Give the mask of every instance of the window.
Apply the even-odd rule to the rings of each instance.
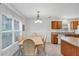
[[[18,41],[19,35],[20,37],[20,33],[21,32],[17,31],[14,33],[15,37],[15,42]]]
[[[68,31],[68,27],[69,21],[67,20],[63,20],[62,23],[62,29],[66,31]]]
[[[20,26],[18,25],[20,25],[19,21],[15,20],[14,21],[14,32],[15,42],[18,41],[18,38],[20,34]]]
[[[12,44],[12,32],[5,32],[3,33],[2,34],[2,49],[7,47],[8,46]]]
[[[19,21],[15,20],[14,21],[14,30],[19,30]]]
[[[7,17],[7,16],[2,15],[2,48],[5,48],[11,44],[12,44],[12,19]]]
[[[4,15],[2,15],[2,49],[3,49],[9,46],[15,42],[18,41],[18,37],[19,37],[22,31],[21,30],[20,26],[22,26],[20,21],[16,20],[15,20]]]
[[[2,30],[5,31],[12,30],[12,19],[7,17],[3,15],[2,18]]]

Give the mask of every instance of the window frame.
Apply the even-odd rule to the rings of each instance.
[[[15,37],[15,32],[20,32],[19,35],[23,34],[22,33],[22,29],[21,25],[22,27],[22,22],[16,18],[14,18],[13,21],[13,34],[14,32],[13,37],[14,37],[13,40],[13,42],[17,42],[18,41],[14,41],[17,39],[14,39]],[[15,30],[14,26],[14,22],[15,20],[19,22],[19,30]]]
[[[22,33],[22,21],[21,20],[10,15],[10,14],[3,13],[0,15],[1,19],[1,32],[0,30],[1,36],[1,43],[2,41],[2,33],[5,32],[12,32],[12,44],[11,44],[8,46],[2,49],[2,43],[1,46],[2,51],[4,51],[10,47],[14,44],[18,42],[18,41],[15,42],[14,34],[15,35],[14,31],[15,33],[14,28],[14,20],[18,21],[19,23],[19,30],[20,34],[19,35],[23,34]],[[12,30],[7,30],[9,31],[5,30],[7,31],[2,31],[2,15],[6,16],[7,17],[12,19]]]

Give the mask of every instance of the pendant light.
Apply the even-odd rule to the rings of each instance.
[[[42,23],[44,21],[41,20],[39,15],[40,11],[37,11],[37,17],[35,21],[33,22],[38,23]]]

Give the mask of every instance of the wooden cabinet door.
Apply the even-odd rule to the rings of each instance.
[[[65,56],[76,56],[76,47],[62,40],[61,43],[61,53]]]
[[[62,22],[60,21],[52,21],[51,24],[51,28],[54,29],[61,29],[62,27]]]
[[[77,47],[76,50],[76,55],[79,56],[79,47]]]
[[[58,44],[58,38],[57,37],[58,35],[54,33],[55,34],[51,34],[51,43],[54,44]]]
[[[70,26],[72,30],[73,29],[77,29],[77,28],[79,21],[72,21]]]
[[[58,25],[57,23],[58,29],[62,29],[62,22],[60,21],[58,21]]]
[[[57,29],[58,25],[58,22],[56,21],[52,21],[51,25],[52,29]]]
[[[73,29],[77,29],[78,23],[78,21],[73,21]]]

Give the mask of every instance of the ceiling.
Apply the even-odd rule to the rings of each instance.
[[[11,3],[10,5],[14,8],[18,10],[20,12],[25,16],[28,18],[35,18],[38,10],[39,12],[40,10],[40,17],[43,18],[48,18],[49,16],[54,17],[62,16],[62,17],[67,16],[71,17],[69,16],[78,16],[79,14],[79,4],[77,3],[56,3],[58,4],[54,3]]]

